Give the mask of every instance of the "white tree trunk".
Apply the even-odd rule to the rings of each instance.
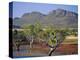
[[[30,42],[30,48],[32,48],[33,42],[33,35]]]

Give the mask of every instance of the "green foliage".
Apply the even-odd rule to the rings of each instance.
[[[24,31],[20,31],[14,30],[13,33],[13,39],[23,39],[24,35],[25,36],[23,32]],[[16,32],[17,32],[17,33],[16,34]]]
[[[27,35],[30,36],[28,35],[33,35],[34,33],[33,29],[34,31],[34,25],[28,24],[30,25],[24,25],[23,27],[23,31],[26,37]]]
[[[50,32],[49,36],[50,35],[48,42],[49,45],[52,46],[56,46],[57,44],[57,42],[55,32]]]
[[[74,30],[74,29],[68,29],[68,28],[64,28],[64,29],[58,29],[58,28],[55,28],[52,25],[47,25],[47,26],[43,25],[39,21],[34,24],[23,25],[23,31],[18,31],[16,32],[15,30],[13,33],[15,34],[13,36],[14,36],[14,38],[19,38],[22,39],[24,36],[30,36],[33,37],[32,41],[34,39],[39,40],[40,39],[46,41],[49,45],[54,46],[58,44],[58,41],[63,40],[65,39],[65,36],[67,36],[67,35],[75,35],[76,36],[77,35],[77,30]],[[59,35],[56,34],[59,33]],[[57,41],[57,40],[59,40]],[[57,35],[57,36],[56,35]]]

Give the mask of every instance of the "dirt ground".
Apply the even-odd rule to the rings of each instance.
[[[29,45],[24,45],[20,46],[20,51],[17,51],[15,48],[13,51],[13,55],[14,57],[21,56],[48,56],[49,50],[51,48],[44,44],[40,45],[42,44],[35,44],[37,45],[33,45],[33,48],[29,48]],[[62,43],[58,46],[60,47],[57,47],[57,48],[53,53],[52,55],[65,55],[78,54],[78,45],[77,40],[78,42],[77,38],[72,36],[72,37],[76,39],[71,39],[70,37],[66,37],[70,39],[67,39]],[[72,44],[71,42],[72,40]],[[68,44],[66,44],[67,42]],[[68,43],[68,42],[69,42],[70,43]]]

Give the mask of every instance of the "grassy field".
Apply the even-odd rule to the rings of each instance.
[[[70,36],[66,36],[66,37],[62,44],[78,44],[78,37],[71,35]]]

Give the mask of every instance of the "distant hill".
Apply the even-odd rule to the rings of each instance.
[[[35,12],[27,13],[23,14],[22,17],[18,18],[14,18],[13,23],[13,25],[18,26],[23,26],[25,24],[33,24],[37,21],[40,21],[43,25],[47,25],[51,24],[55,27],[59,27],[62,28],[67,27],[71,28],[69,27],[73,28],[77,28],[78,26],[78,14],[73,12],[61,9],[58,9],[54,10],[50,12],[46,15],[39,12]]]

